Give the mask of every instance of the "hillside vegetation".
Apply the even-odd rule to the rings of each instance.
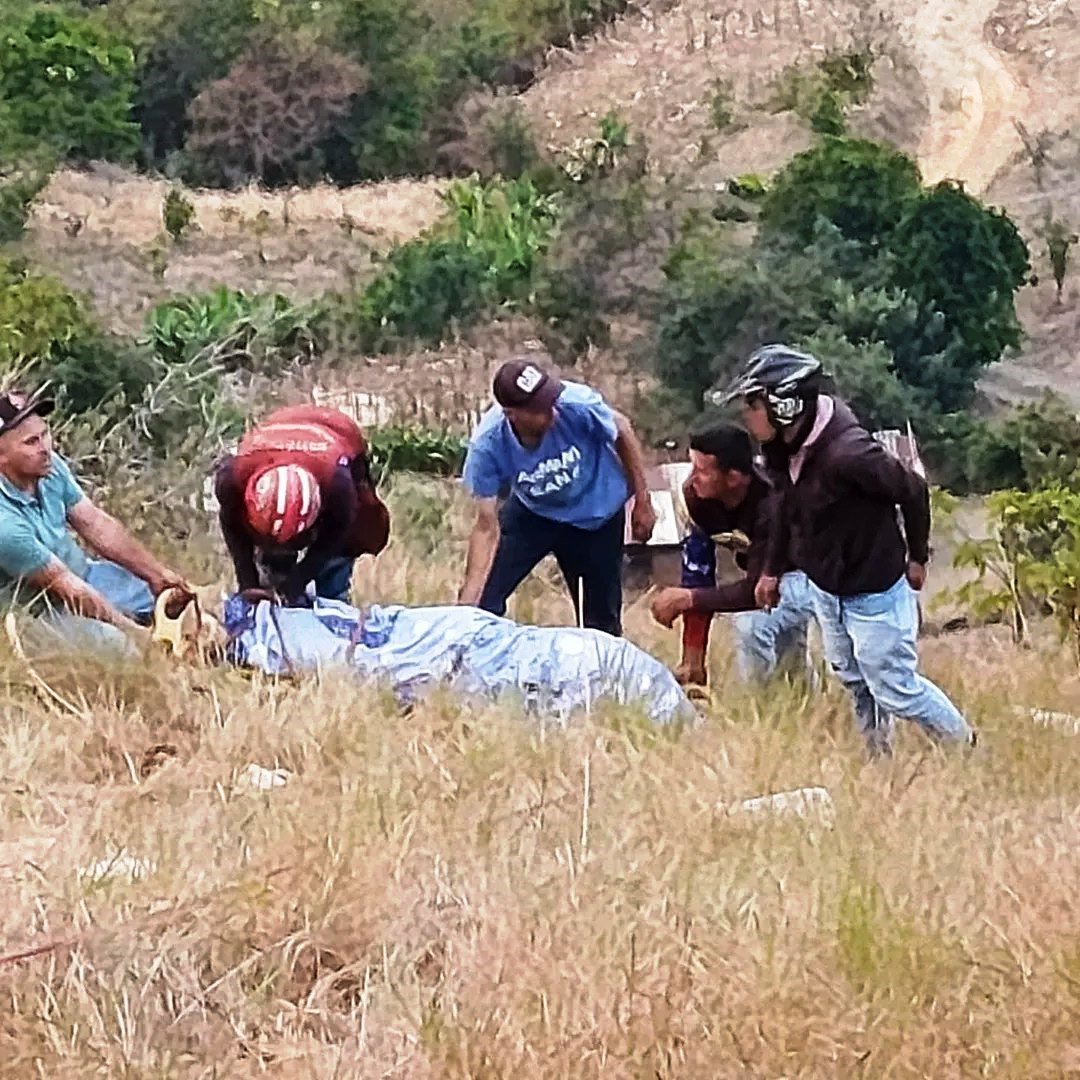
[[[378,0],[268,6],[237,0],[211,6],[114,0],[90,10],[60,4],[4,8],[12,52],[0,96],[10,120],[6,143],[11,325],[33,320],[38,350],[14,349],[10,363],[86,372],[88,352],[104,358],[68,390],[69,412],[96,406],[112,387],[130,404],[178,361],[199,369],[191,415],[206,409],[204,390],[225,395],[224,413],[276,383],[278,397],[316,382],[350,386],[362,355],[360,390],[382,393],[387,371],[415,371],[389,408],[400,419],[416,416],[426,395],[440,399],[426,414],[454,426],[481,402],[494,342],[536,342],[610,391],[657,441],[679,431],[701,410],[702,397],[755,343],[782,336],[824,352],[841,388],[877,426],[915,424],[938,481],[960,492],[1028,482],[1031,454],[1074,439],[1065,406],[1047,403],[987,421],[978,387],[1025,352],[1023,316],[1040,281],[1041,248],[1050,253],[1056,310],[1068,311],[1071,226],[1050,206],[1037,227],[981,204],[974,194],[995,180],[1036,136],[1009,121],[996,50],[981,43],[960,77],[952,113],[943,88],[949,65],[982,31],[973,6],[926,5],[871,14],[860,5],[790,2],[719,11],[689,3],[636,10],[584,0],[574,6],[430,5],[398,19]],[[18,311],[40,293],[77,318],[50,328]],[[50,167],[104,157],[111,163],[49,176]],[[127,163],[174,179],[136,180],[116,168]],[[48,59],[67,63],[62,83],[40,71]],[[440,179],[400,179],[407,172],[438,172]],[[72,297],[42,272],[58,273]]]

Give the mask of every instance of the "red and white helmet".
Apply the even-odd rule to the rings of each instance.
[[[286,464],[270,468],[254,475],[248,482],[245,494],[246,515],[250,528],[261,537],[281,543],[286,543],[313,525],[320,511],[321,503],[319,484],[311,472],[297,464]]]

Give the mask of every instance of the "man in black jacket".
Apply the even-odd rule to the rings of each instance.
[[[816,358],[779,344],[757,349],[744,372],[720,401],[740,399],[747,430],[761,443],[782,496],[779,527],[788,539],[791,560],[809,577],[811,596],[830,664],[853,696],[857,721],[873,754],[890,752],[893,715],[913,721],[937,739],[974,743],[976,735],[943,691],[917,672],[917,592],[923,588],[929,555],[930,505],[927,482],[890,455],[859,423],[844,402],[821,392],[823,372]],[[767,608],[776,602],[779,566],[766,565],[756,589],[758,602]]]

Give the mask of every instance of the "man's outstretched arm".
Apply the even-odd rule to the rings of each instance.
[[[640,543],[648,542],[656,523],[656,515],[653,509],[646,478],[644,452],[642,446],[627,417],[621,413],[613,411],[617,433],[615,449],[625,472],[632,492],[634,503],[631,515],[631,532],[635,540]]]
[[[73,572],[53,555],[43,568],[28,575],[23,579],[33,590],[44,593],[74,613],[112,625],[141,637],[145,631],[115,608],[104,596]]]
[[[469,540],[464,580],[458,595],[458,603],[474,607],[478,604],[488,577],[499,541],[500,533],[496,498],[477,498],[476,502],[477,514]]]
[[[114,518],[85,498],[69,510],[68,521],[75,532],[96,554],[119,565],[144,581],[155,595],[167,587],[184,584],[183,576],[164,565],[122,525]]]

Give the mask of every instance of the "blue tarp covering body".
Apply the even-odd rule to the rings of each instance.
[[[281,608],[264,601],[253,605],[234,595],[226,604],[223,621],[232,641],[230,657],[235,663],[273,674],[293,674],[310,670],[349,666],[359,677],[391,686],[400,701],[411,702],[440,684],[463,694],[493,698],[515,693],[530,712],[559,721],[604,699],[638,707],[656,724],[694,719],[694,709],[667,667],[631,643],[593,630],[523,626],[467,606],[412,607],[375,605],[361,610],[339,602],[317,599],[312,608]]]

